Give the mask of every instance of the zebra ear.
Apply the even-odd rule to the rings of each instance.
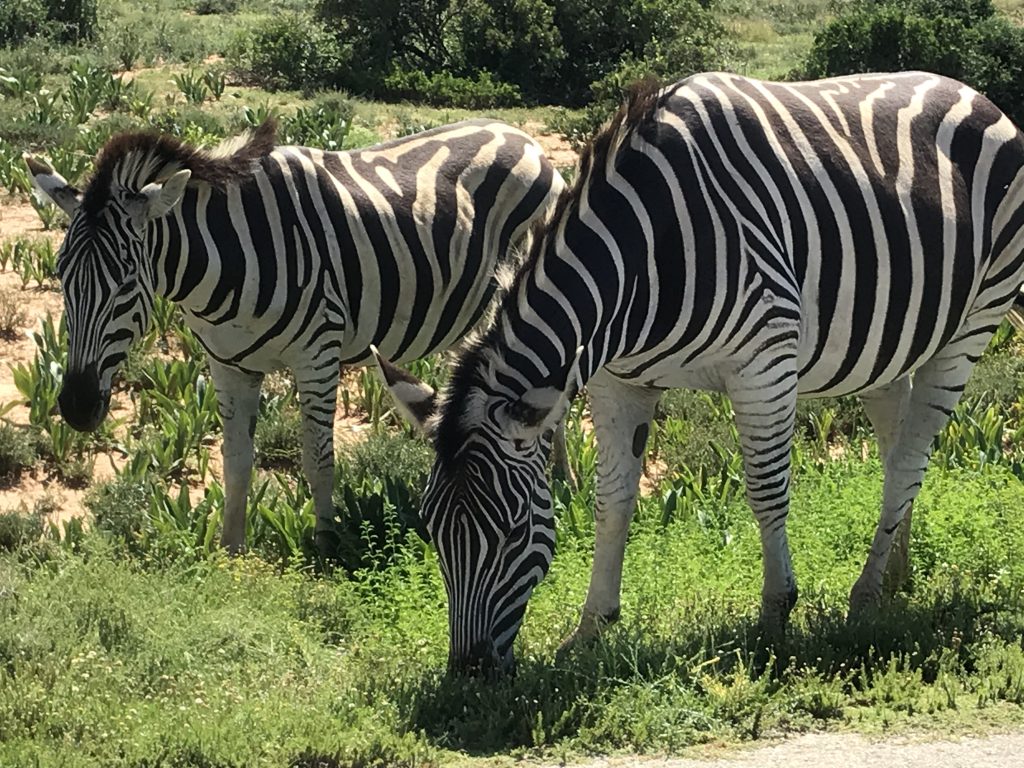
[[[139,212],[143,220],[147,221],[162,217],[168,213],[181,199],[191,175],[191,171],[187,169],[182,169],[163,182],[156,182],[148,184],[139,191],[139,198],[143,206]]]
[[[80,191],[71,185],[46,162],[26,154],[23,158],[29,170],[34,188],[44,198],[52,202],[64,211],[70,218],[81,204],[82,196]]]
[[[385,359],[376,347],[371,345],[370,349],[374,356],[379,374],[392,396],[399,410],[408,421],[425,434],[430,435],[430,422],[436,408],[436,393],[434,389],[406,371],[395,366]]]
[[[543,432],[554,427],[563,418],[580,387],[580,363],[583,351],[583,346],[577,348],[573,361],[552,384],[544,387],[537,387],[527,391],[516,401],[509,404],[504,412],[508,434],[514,439],[530,440],[538,438]]]

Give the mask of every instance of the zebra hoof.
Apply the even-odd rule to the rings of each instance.
[[[337,556],[339,543],[339,538],[333,531],[327,530],[317,530],[314,534],[314,542],[316,549],[318,558],[322,566],[326,568],[337,560]]]
[[[558,649],[556,657],[560,658],[575,648],[586,647],[594,643],[607,627],[617,622],[620,617],[620,609],[617,608],[605,614],[599,614],[585,610],[582,615],[578,626],[570,635],[563,640]]]
[[[790,614],[798,599],[798,592],[795,585],[782,594],[768,595],[763,595],[759,623],[763,634],[770,640],[774,642],[784,638]]]
[[[878,611],[881,601],[881,585],[870,582],[861,577],[855,584],[850,593],[848,620],[852,622],[856,622],[871,618]]]

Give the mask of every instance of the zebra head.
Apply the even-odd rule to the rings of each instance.
[[[555,536],[552,502],[546,472],[553,427],[564,415],[575,389],[575,376],[566,378],[574,384],[534,390],[514,400],[488,392],[482,385],[460,390],[453,385],[441,402],[432,388],[387,362],[374,349],[380,373],[402,413],[433,441],[437,454],[423,497],[421,519],[435,546],[448,598],[450,641],[448,669],[454,672],[489,673],[511,671],[514,667],[513,643],[521,625],[529,597],[548,571],[554,552]]]
[[[136,192],[111,185],[100,207],[90,206],[85,196],[43,161],[26,156],[36,190],[67,213],[71,221],[58,255],[57,268],[64,298],[69,350],[59,401],[60,412],[69,425],[80,431],[92,431],[100,425],[108,411],[112,377],[133,343],[147,328],[153,304],[153,265],[146,257],[147,223],[167,213],[181,199],[191,171],[180,170],[161,183],[149,183]]]

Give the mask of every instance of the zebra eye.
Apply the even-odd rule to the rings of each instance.
[[[129,275],[125,280],[119,288],[119,292],[124,293],[134,290],[137,284],[137,277],[134,275]]]

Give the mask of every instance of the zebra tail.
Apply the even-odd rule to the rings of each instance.
[[[1023,286],[1017,295],[1011,308],[1009,314],[1009,319],[1011,323],[1020,333],[1024,334],[1024,288]]]

